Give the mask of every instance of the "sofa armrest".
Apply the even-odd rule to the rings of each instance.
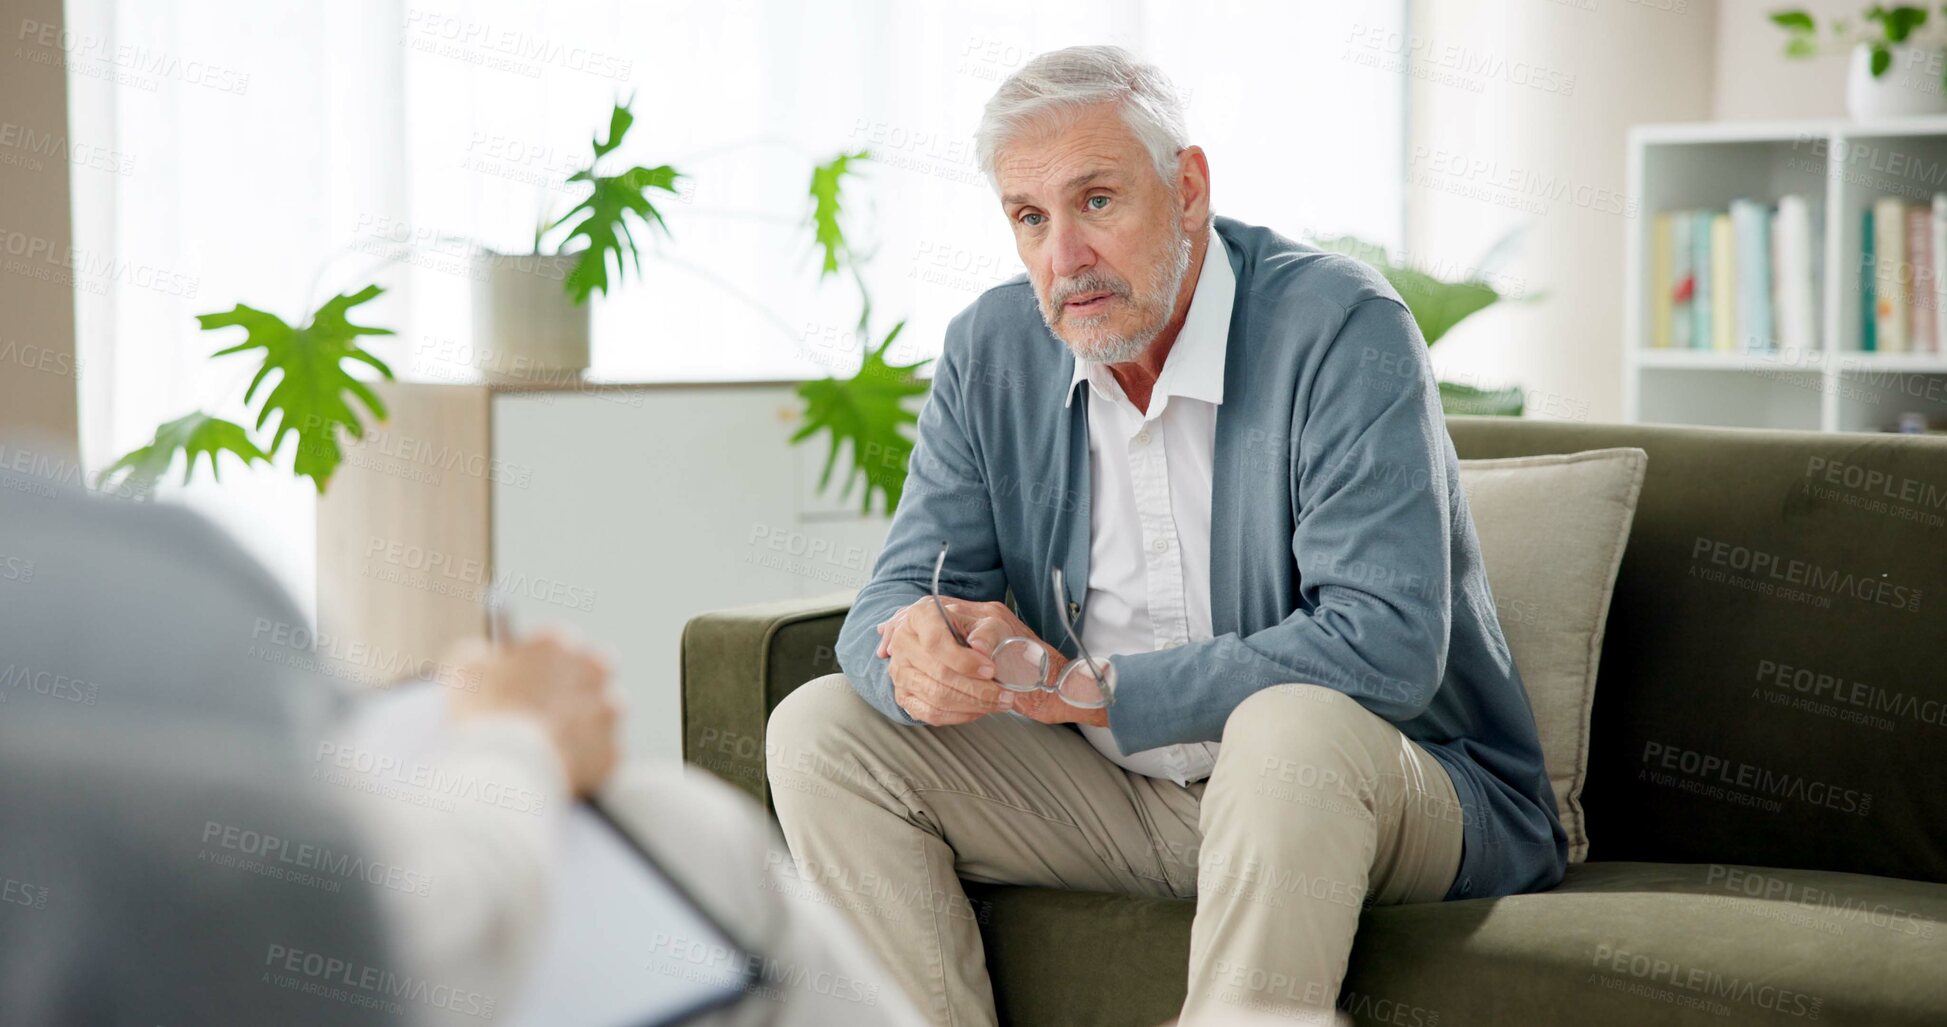
[[[855,593],[849,591],[817,597],[786,600],[705,613],[687,622],[681,639],[681,710],[684,760],[714,773],[768,806],[764,736],[769,713],[781,699],[804,682],[839,671],[834,644]]]

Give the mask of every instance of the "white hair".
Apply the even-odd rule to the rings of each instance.
[[[977,162],[998,191],[995,166],[998,150],[1032,126],[1051,116],[1070,114],[1103,102],[1115,102],[1124,120],[1148,152],[1157,173],[1167,183],[1174,182],[1178,152],[1188,144],[1182,100],[1168,79],[1157,67],[1140,61],[1119,46],[1092,45],[1071,47],[1038,55],[1004,81],[986,105],[975,135]]]

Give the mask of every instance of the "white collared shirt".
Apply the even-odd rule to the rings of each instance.
[[[1079,360],[1064,404],[1072,404],[1076,386],[1085,381],[1092,394],[1087,410],[1091,495],[1090,554],[1082,640],[1095,658],[1165,649],[1212,637],[1210,582],[1211,505],[1216,419],[1222,401],[1228,333],[1237,283],[1222,240],[1213,229],[1185,321],[1155,384],[1146,413],[1137,410],[1104,365]],[[1109,729],[1083,725],[1080,730],[1100,752],[1127,770],[1184,784],[1209,776],[1219,747],[1215,742],[1179,744],[1123,755]]]

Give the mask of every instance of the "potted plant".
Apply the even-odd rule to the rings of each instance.
[[[1519,242],[1520,228],[1495,243],[1466,279],[1449,281],[1392,259],[1383,246],[1347,236],[1317,239],[1320,248],[1354,257],[1378,269],[1399,294],[1420,329],[1429,349],[1462,321],[1498,303],[1516,299],[1489,280],[1492,266]],[[1438,382],[1443,411],[1448,414],[1520,416],[1524,409],[1524,391],[1518,384],[1488,390],[1456,382]],[[1521,300],[1540,299],[1540,294],[1527,294]]]
[[[241,401],[258,414],[251,428],[200,410],[160,425],[151,442],[128,453],[100,473],[96,485],[149,492],[181,452],[187,458],[182,482],[189,483],[199,456],[207,457],[212,477],[220,481],[218,456],[229,452],[247,464],[274,459],[294,435],[294,474],[311,479],[320,495],[342,460],[340,432],[362,439],[365,422],[352,400],[379,422],[387,417],[386,405],[365,381],[351,375],[346,362],[366,365],[386,380],[394,376],[388,364],[361,346],[361,337],[393,335],[390,329],[352,323],[351,310],[378,297],[384,290],[374,284],[329,299],[295,326],[272,313],[239,303],[230,311],[199,315],[197,321],[206,332],[242,327],[244,340],[213,353],[212,359],[263,351]]]
[[[241,404],[257,416],[250,426],[198,409],[158,426],[151,441],[122,456],[97,476],[97,487],[146,496],[182,455],[184,485],[191,481],[200,460],[220,482],[219,458],[226,453],[248,464],[273,461],[294,435],[294,472],[323,493],[343,458],[342,441],[363,438],[368,421],[384,422],[389,414],[370,378],[392,380],[392,368],[360,344],[361,337],[393,335],[392,329],[352,323],[351,310],[383,294],[377,283],[333,297],[294,322],[246,304],[196,318],[205,331],[243,327],[245,339],[212,354],[212,360],[262,350]],[[589,183],[590,193],[575,208],[537,231],[536,254],[483,257],[474,300],[491,330],[476,339],[475,362],[497,377],[531,380],[539,373],[585,368],[587,360],[586,298],[641,262],[629,218],[668,231],[647,192],[672,189],[680,174],[669,167],[635,167],[616,175],[598,175],[594,164],[616,149],[633,121],[626,106],[615,107],[607,139],[593,141],[594,159],[568,181]],[[841,483],[845,494],[862,479],[866,508],[878,493],[888,513],[897,505],[911,443],[902,428],[916,420],[906,402],[928,390],[917,372],[926,362],[897,366],[886,361],[902,321],[875,347],[866,344],[858,372],[802,385],[803,417],[793,443],[828,434],[829,451],[819,489],[829,486],[840,451],[850,446],[852,467]],[[856,250],[841,226],[844,181],[871,155],[862,151],[842,154],[811,169],[809,221],[822,278],[848,272],[860,295],[859,337],[867,340],[872,308],[860,266],[869,255]],[[556,253],[541,254],[540,236],[560,228],[568,229]],[[363,363],[367,378],[351,373]]]
[[[613,107],[607,138],[591,138],[592,156],[586,167],[569,176],[568,185],[586,185],[588,195],[561,217],[537,225],[532,253],[504,255],[482,247],[472,258],[473,364],[488,380],[522,382],[579,376],[590,363],[590,314],[586,302],[595,291],[607,296],[613,274],[618,280],[631,267],[640,274],[640,252],[629,222],[633,219],[644,232],[668,234],[668,228],[650,195],[655,189],[674,194],[682,174],[669,165],[632,167],[615,174],[601,174],[601,161],[621,145],[634,120],[628,103]],[[551,249],[544,244],[549,236],[565,228]]]
[[[874,492],[880,494],[888,517],[896,508],[902,495],[913,444],[903,427],[917,421],[912,402],[930,391],[930,382],[918,376],[928,360],[898,365],[887,360],[889,351],[905,324],[896,322],[877,346],[871,346],[871,298],[860,268],[869,255],[856,251],[843,230],[844,183],[871,154],[864,151],[839,156],[814,168],[810,189],[810,219],[820,256],[820,279],[848,271],[859,293],[861,311],[855,336],[862,341],[860,368],[846,379],[832,376],[802,384],[797,391],[804,404],[802,424],[789,440],[795,445],[824,432],[828,437],[828,450],[818,486],[821,493],[829,486],[840,451],[850,446],[850,467],[841,485],[840,496],[849,495],[855,483],[862,484],[861,512],[870,512]]]
[[[1801,9],[1774,11],[1768,17],[1787,33],[1784,55],[1798,59],[1839,52],[1850,52],[1846,106],[1851,117],[1862,119],[1940,114],[1947,112],[1947,19],[1947,5],[1942,5],[1938,19],[1923,5],[1869,5],[1857,19],[1835,18],[1822,30],[1811,14]]]

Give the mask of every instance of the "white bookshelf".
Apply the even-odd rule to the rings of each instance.
[[[1629,132],[1628,194],[1640,202],[1626,232],[1624,413],[1633,422],[1871,432],[1889,429],[1904,411],[1924,412],[1937,426],[1947,422],[1947,353],[1862,352],[1859,269],[1862,258],[1861,215],[1880,196],[1896,195],[1917,203],[1947,189],[1947,116],[1878,122],[1835,120],[1638,125]],[[1746,197],[1772,202],[1793,192],[1808,197],[1822,223],[1817,346],[1806,352],[1727,352],[1651,347],[1650,251],[1654,214],[1686,208],[1727,208],[1732,199]]]

